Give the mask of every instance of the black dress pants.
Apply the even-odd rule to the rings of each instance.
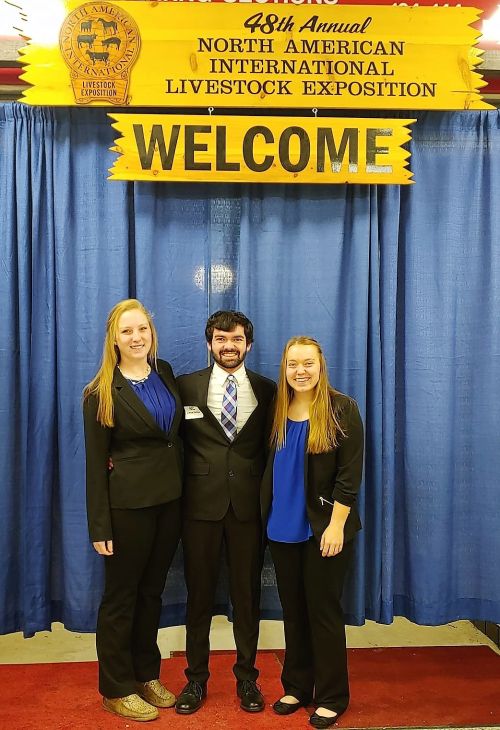
[[[231,506],[223,519],[218,521],[188,520],[184,522],[182,539],[188,595],[186,622],[186,651],[188,667],[185,672],[187,679],[204,684],[209,678],[209,636],[220,564],[222,544],[224,540],[228,564],[230,596],[233,608],[233,630],[237,653],[237,659],[233,669],[237,680],[255,680],[259,674],[255,666],[259,628],[261,556],[261,529],[260,520],[242,522],[237,519]]]
[[[282,683],[286,694],[292,695],[301,701],[308,702],[313,699],[316,707],[323,707],[336,712],[343,712],[349,704],[349,691],[344,616],[340,601],[345,575],[353,552],[353,541],[347,542],[338,556],[323,558],[316,538],[312,537],[307,541],[299,543],[282,543],[269,541],[270,551],[275,565],[278,591],[283,610],[285,641],[285,657],[282,674]]]
[[[99,665],[99,690],[104,697],[110,698],[123,697],[136,692],[135,682],[145,682],[159,677],[161,656],[157,643],[161,606],[161,598],[167,574],[180,538],[180,499],[160,505],[136,509],[112,509],[113,544],[114,554],[105,558],[105,588],[98,615],[96,642]]]

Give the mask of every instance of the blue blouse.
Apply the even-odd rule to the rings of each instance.
[[[275,453],[273,469],[273,496],[267,528],[268,538],[274,541],[288,543],[305,542],[313,534],[308,520],[306,508],[306,492],[304,478],[304,460],[309,421],[292,421],[287,418],[286,439],[284,446]]]
[[[149,376],[144,380],[137,382],[130,380],[129,381],[136,394],[141,400],[154,418],[159,427],[167,433],[171,428],[175,412],[176,405],[175,400],[167,387],[161,379],[157,372],[152,370]]]

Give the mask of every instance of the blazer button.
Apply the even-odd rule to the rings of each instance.
[[[230,470],[229,473],[229,477],[234,477],[234,471]]]
[[[170,448],[174,445],[170,442],[169,441],[167,445],[168,447],[169,448]]]

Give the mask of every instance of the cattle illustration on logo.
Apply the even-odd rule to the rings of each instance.
[[[76,9],[67,16],[61,28],[59,40],[60,50],[65,62],[70,69],[74,97],[77,104],[89,104],[93,103],[123,105],[128,104],[130,100],[128,94],[131,70],[139,54],[140,44],[139,29],[134,19],[122,9],[109,3],[86,3]]]

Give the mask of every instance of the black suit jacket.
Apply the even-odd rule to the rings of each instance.
[[[171,367],[166,361],[157,360],[157,372],[175,399],[176,408],[170,432],[166,433],[157,424],[154,418],[119,370],[115,369],[112,387],[115,426],[111,428],[104,427],[97,422],[97,400],[93,395],[83,403],[86,455],[87,514],[91,541],[112,540],[111,508],[140,508],[168,502],[180,497],[182,489],[182,443],[178,433],[182,417],[182,406]],[[110,456],[114,467],[109,472],[108,465]]]
[[[305,454],[305,470],[304,482],[306,489],[306,506],[308,519],[315,537],[319,541],[331,518],[332,506],[327,503],[321,504],[320,496],[332,502],[336,501],[351,508],[344,529],[344,541],[350,540],[361,527],[356,501],[362,475],[364,442],[363,435],[363,426],[356,402],[344,394],[336,393],[334,397],[343,429],[347,436],[341,440],[337,448],[329,452],[321,454]],[[263,524],[267,524],[267,519],[271,505],[273,490],[273,469],[275,449],[270,452],[263,479],[261,491],[261,508]]]
[[[227,437],[221,425],[207,406],[208,390],[212,367],[178,378],[177,382],[184,406],[196,406],[202,413],[202,418],[188,418],[184,421],[183,432],[185,451],[184,494],[183,498],[184,514],[188,518],[200,520],[221,520],[231,504],[238,519],[242,521],[260,519],[260,508],[259,501],[260,483],[266,462],[268,433],[267,428],[268,412],[276,390],[275,382],[247,369],[247,374],[258,404],[232,443]]]

